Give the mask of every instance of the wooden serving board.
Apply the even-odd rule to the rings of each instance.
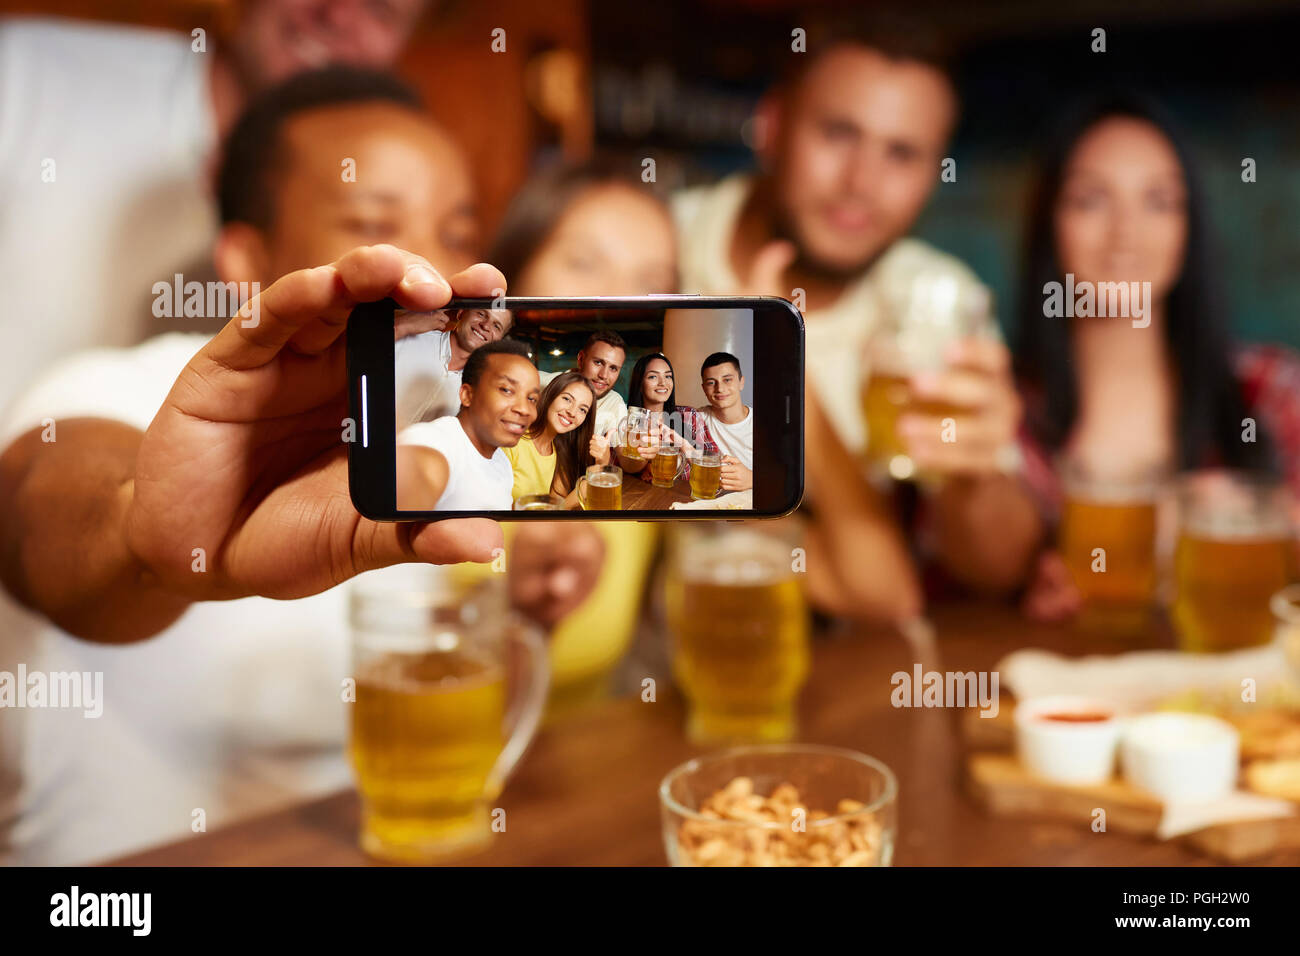
[[[1037,778],[1023,767],[1011,753],[985,752],[967,756],[967,781],[970,792],[985,809],[993,815],[1057,820],[1092,826],[1097,808],[1105,809],[1106,829],[1154,839],[1163,809],[1160,801],[1117,777],[1100,785],[1081,787],[1066,786]],[[1300,815],[1287,818],[1230,823],[1212,826],[1177,838],[1200,852],[1224,862],[1242,862],[1279,851],[1300,850]]]

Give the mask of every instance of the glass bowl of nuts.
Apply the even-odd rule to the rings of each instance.
[[[876,759],[848,749],[804,744],[776,744],[734,748],[693,759],[669,772],[659,787],[663,835],[669,864],[676,866],[890,866],[895,842],[898,786],[893,771]]]

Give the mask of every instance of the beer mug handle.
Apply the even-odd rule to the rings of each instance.
[[[510,712],[512,727],[509,738],[488,777],[487,792],[496,798],[534,737],[544,711],[549,689],[549,665],[547,649],[544,640],[533,627],[519,623],[509,628],[508,640],[518,644],[523,649],[527,662],[523,688]]]
[[[578,501],[582,510],[589,510],[585,490],[586,475],[578,477],[577,488],[577,493]]]

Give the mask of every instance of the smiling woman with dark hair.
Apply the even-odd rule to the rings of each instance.
[[[1139,96],[1120,92],[1098,97],[1068,115],[1048,145],[1031,212],[1016,356],[1016,372],[1026,403],[1025,440],[1028,474],[1050,514],[1056,511],[1062,497],[1053,459],[1067,459],[1084,473],[1106,479],[1210,466],[1286,472],[1300,490],[1300,406],[1294,383],[1300,382],[1300,362],[1284,349],[1234,346],[1198,174],[1191,155],[1159,107]],[[1059,554],[1049,550],[1041,560],[1024,606],[1033,617],[1053,618],[1073,614],[1081,601]],[[1049,298],[1062,289],[1088,293],[1063,314]],[[1102,290],[1122,288],[1118,315]],[[1242,438],[1248,417],[1258,421],[1249,441]]]
[[[569,370],[559,374],[545,387],[538,402],[536,419],[514,448],[505,449],[514,473],[513,499],[528,495],[551,493],[563,498],[573,495],[579,478],[590,464],[607,464],[609,460],[609,443],[594,433],[595,399],[591,386],[579,371]]]
[[[675,384],[673,367],[665,354],[656,352],[643,355],[634,366],[631,376],[629,406],[644,408],[649,411],[662,413],[662,429],[659,439],[685,449],[687,441],[693,443],[696,449],[714,453],[718,450],[702,415],[691,406],[678,406],[675,401]],[[643,479],[650,482],[651,476],[646,456],[639,459],[624,457],[620,448],[618,456],[619,463],[627,473],[641,473]],[[684,463],[685,475],[689,477],[689,459]]]

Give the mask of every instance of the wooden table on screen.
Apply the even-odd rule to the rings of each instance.
[[[800,701],[801,740],[852,748],[881,758],[900,780],[897,865],[1205,865],[1211,861],[1178,844],[1138,840],[1116,833],[1097,834],[1082,826],[987,817],[963,792],[957,712],[891,707],[891,674],[912,667],[913,655],[901,639],[882,633],[841,633],[815,639],[812,673]],[[701,751],[684,740],[682,701],[662,685],[656,702],[616,699],[544,727],[498,802],[507,811],[507,827],[484,852],[449,862],[466,865],[664,865],[657,788],[666,771]],[[358,804],[355,792],[345,791],[114,862],[127,865],[360,865],[372,862],[357,849]],[[940,660],[925,662],[926,669],[989,670],[1004,653],[1035,645],[1073,654],[1121,652],[1135,645],[1084,640],[1065,627],[1030,626],[1007,608],[959,604],[935,612]],[[1256,862],[1298,864],[1300,857],[1279,855]]]
[[[671,489],[660,488],[647,481],[643,480],[639,474],[625,474],[622,487],[622,505],[624,511],[635,510],[668,510],[673,502],[687,502],[691,500],[689,482],[682,478],[677,479]]]

